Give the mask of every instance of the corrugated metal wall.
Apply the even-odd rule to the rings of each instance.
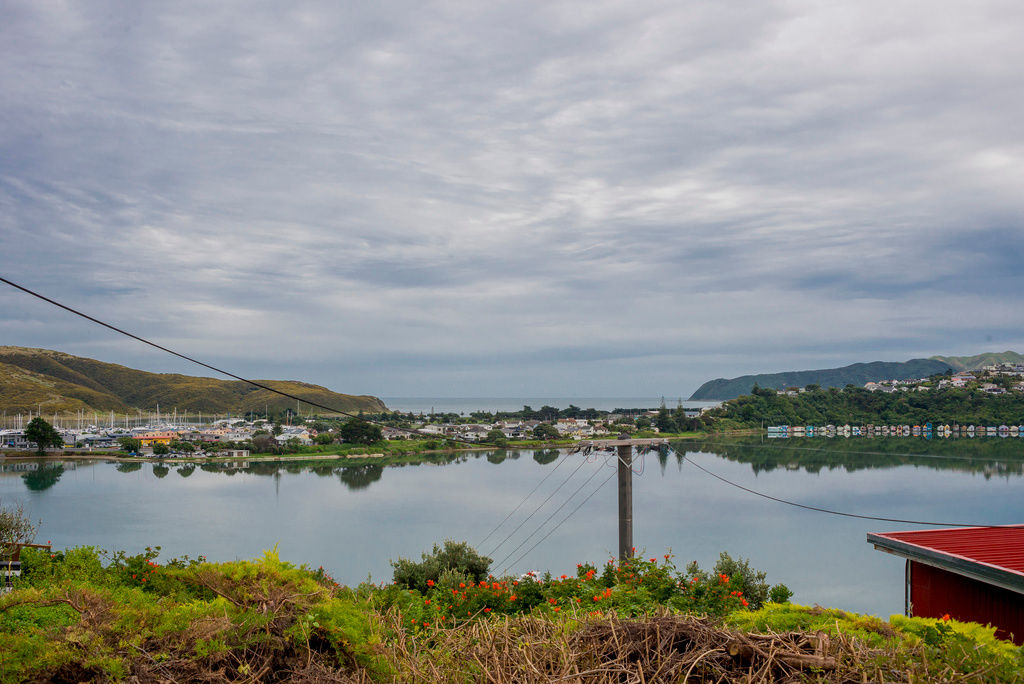
[[[947,613],[956,620],[991,624],[997,627],[997,637],[1011,639],[1018,645],[1024,644],[1024,595],[970,579],[963,576],[914,561],[910,561],[910,597],[913,616],[919,617],[940,618]]]

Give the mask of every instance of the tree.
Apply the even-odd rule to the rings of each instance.
[[[120,437],[117,441],[124,451],[137,453],[141,448],[141,442],[140,440],[128,437]]]
[[[378,442],[383,438],[382,431],[380,427],[364,420],[357,419],[353,419],[344,424],[340,430],[341,435],[344,441],[357,444],[372,444]]]
[[[57,447],[63,445],[63,439],[59,432],[49,423],[40,417],[36,416],[27,426],[25,430],[25,436],[27,440],[36,444],[38,455],[44,455],[46,448],[52,446]]]
[[[319,445],[330,445],[335,441],[336,435],[331,432],[319,432],[314,438],[314,442]]]
[[[170,453],[170,446],[160,443],[155,443],[153,446],[153,451],[154,455],[161,456],[166,455]]]
[[[557,429],[552,425],[548,423],[541,423],[533,428],[533,436],[537,439],[545,440],[550,439],[558,439],[560,435]]]
[[[35,536],[37,527],[25,513],[22,505],[18,504],[13,507],[0,506],[0,559],[8,558],[13,550],[13,545],[31,543]]]
[[[500,447],[507,445],[508,441],[504,433],[499,428],[493,428],[485,435],[485,441]]]

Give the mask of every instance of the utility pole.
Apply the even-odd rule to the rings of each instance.
[[[633,553],[632,476],[632,444],[617,445],[618,475],[618,524],[619,558],[621,562],[633,557]]]
[[[664,445],[668,443],[666,438],[643,439],[631,439],[627,433],[614,440],[594,440],[582,441],[572,449],[570,453],[586,450],[586,454],[591,450],[615,451],[617,457],[618,493],[618,544],[620,561],[625,561],[633,557],[633,537],[632,456],[634,447],[647,447]]]

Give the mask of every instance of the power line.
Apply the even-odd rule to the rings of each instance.
[[[514,549],[505,556],[497,565],[500,566],[505,563],[537,533],[561,510],[593,479],[602,471],[596,468],[593,474],[588,478],[557,508],[529,535]]]
[[[585,464],[587,460],[581,459],[579,465],[571,472],[567,478],[550,493],[546,499],[542,502],[522,521],[498,544],[488,553],[493,554],[511,538],[527,522],[542,508],[548,503],[561,488],[565,486],[568,482]]]
[[[502,575],[507,570],[521,561],[549,537],[569,519],[575,515],[577,511],[610,481],[618,473],[613,473],[606,478],[565,517],[559,523],[514,561],[504,568]]]
[[[96,318],[0,276],[0,281],[39,299],[87,320],[167,353],[216,372],[284,397],[351,418],[358,419],[382,427],[388,427],[419,436],[433,437],[433,435],[409,428],[388,426],[378,421],[357,416],[348,412],[299,397],[217,367],[163,346]],[[451,441],[475,446],[483,443],[465,440],[453,437],[445,437]]]
[[[955,527],[1009,527],[1005,525],[981,525],[973,523],[952,523],[893,518],[852,513],[812,506],[773,496],[757,491],[727,479],[711,471],[697,463],[684,454],[681,454],[673,449],[682,459],[700,470],[724,483],[754,495],[780,503],[808,510],[846,517],[879,521],[930,526]]]
[[[554,473],[568,458],[560,458],[554,468],[550,470],[514,509],[475,546],[480,549],[485,542],[521,508],[526,502]]]

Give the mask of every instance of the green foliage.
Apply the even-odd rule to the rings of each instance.
[[[13,550],[15,544],[31,543],[35,536],[38,525],[32,521],[24,511],[23,505],[19,503],[13,506],[6,506],[0,505],[0,560],[8,558]]]
[[[766,596],[759,601],[766,602],[769,591],[763,574],[752,571],[746,561],[732,559],[725,553],[717,568],[734,568],[738,574],[735,579],[723,573],[705,573],[694,562],[683,572],[677,571],[670,553],[660,558],[633,558],[618,564],[612,559],[599,571],[593,564],[578,564],[576,576],[551,577],[529,573],[521,577],[479,578],[458,570],[441,571],[435,577],[427,577],[426,561],[416,565],[404,560],[396,564],[395,583],[372,592],[374,600],[384,608],[396,608],[402,613],[404,623],[414,630],[436,625],[450,626],[487,616],[532,613],[546,616],[615,614],[632,616],[655,613],[667,607],[680,612],[721,616],[737,610],[744,610],[750,605],[742,588],[745,582]]]
[[[536,439],[549,440],[558,439],[560,435],[557,429],[551,423],[541,423],[533,428],[533,435]]]
[[[154,455],[161,456],[166,455],[170,453],[170,446],[160,443],[155,443],[153,446],[153,451]]]
[[[502,430],[495,428],[486,433],[485,441],[496,446],[502,447],[508,445],[508,440]]]
[[[424,593],[441,578],[442,573],[454,571],[478,582],[486,578],[492,559],[481,555],[466,542],[456,542],[452,540],[445,540],[442,548],[435,544],[431,554],[423,553],[421,562],[416,562],[402,558],[390,562],[394,569],[393,578],[396,585]]]
[[[137,453],[141,451],[142,446],[140,440],[128,437],[118,437],[118,443],[124,451]]]
[[[345,442],[360,444],[372,444],[381,441],[383,437],[381,428],[376,425],[360,419],[354,419],[345,423],[340,429],[340,433]]]
[[[340,671],[354,663],[374,671],[379,668],[378,648],[384,634],[365,601],[340,588],[322,569],[313,571],[284,562],[272,550],[259,560],[216,564],[184,557],[157,564],[158,547],[136,555],[117,553],[105,567],[101,561],[103,553],[89,546],[50,554],[27,548],[23,577],[14,591],[0,597],[0,681],[101,680],[114,679],[201,681],[246,679],[266,667],[276,669],[314,661],[321,672]]]
[[[992,395],[978,390],[950,388],[925,392],[897,392],[893,393],[871,392],[858,386],[844,389],[812,390],[793,396],[763,390],[728,401],[721,408],[710,411],[712,417],[737,427],[760,427],[762,423],[795,425],[892,424],[956,423],[985,425],[1018,424],[1024,414],[1024,393],[1012,392],[1001,395]]]
[[[40,417],[37,416],[29,422],[24,431],[25,436],[28,441],[36,444],[38,454],[43,455],[48,447],[58,447],[63,445],[63,439],[58,431],[49,423]]]
[[[728,576],[733,587],[743,593],[749,603],[751,610],[758,610],[768,602],[779,603],[786,603],[793,594],[783,583],[771,587],[765,580],[767,573],[763,571],[757,571],[750,568],[748,559],[734,559],[726,552],[721,552],[719,559],[713,569],[714,574]]]
[[[983,675],[982,681],[1016,681],[1024,668],[1024,649],[994,637],[995,628],[971,623],[894,615],[887,621],[874,616],[859,615],[840,610],[815,607],[810,608],[793,604],[768,604],[760,610],[731,613],[726,619],[728,625],[738,629],[763,633],[769,631],[780,633],[793,631],[818,632],[851,636],[874,648],[895,650],[887,665],[892,670],[904,669],[921,672],[914,680],[927,681],[933,680],[951,681],[950,672],[971,676]]]

